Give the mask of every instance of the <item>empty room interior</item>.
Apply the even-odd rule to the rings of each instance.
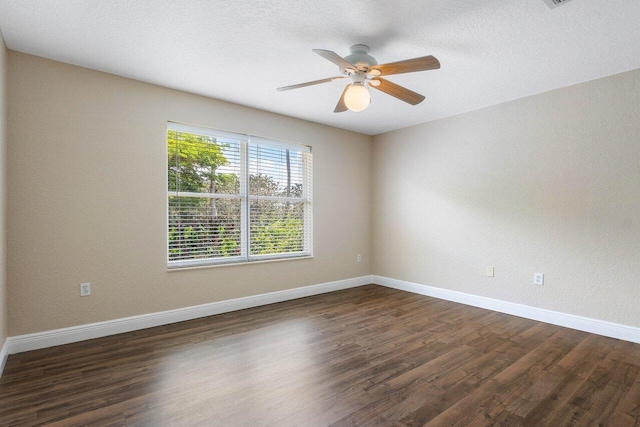
[[[1,0],[0,9],[0,426],[640,426],[640,1],[563,0],[301,1]]]

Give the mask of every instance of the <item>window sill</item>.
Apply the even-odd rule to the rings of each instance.
[[[315,257],[312,255],[308,255],[306,256],[293,257],[283,258],[275,258],[262,260],[252,261],[246,261],[231,263],[207,264],[181,267],[167,268],[166,269],[167,272],[173,272],[191,270],[195,270],[213,268],[219,268],[241,266],[261,264],[278,262],[282,262],[313,259]]]

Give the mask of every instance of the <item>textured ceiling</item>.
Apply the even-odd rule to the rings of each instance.
[[[0,0],[0,28],[10,49],[202,95],[372,135],[460,113],[640,67],[640,0],[574,0],[551,10],[540,0],[405,0],[401,1],[341,0],[264,0],[242,1],[171,0],[38,0]],[[277,87],[338,75],[336,66],[311,51],[314,47],[331,50],[345,57],[351,44],[366,43],[380,64],[427,55],[437,56],[443,67],[439,70],[388,77],[392,81],[427,96],[424,102],[414,107],[372,89],[372,104],[363,112],[332,113],[345,83],[336,82],[279,93]]]

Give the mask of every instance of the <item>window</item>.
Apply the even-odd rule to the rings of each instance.
[[[167,132],[168,172],[168,268],[307,256],[312,254],[311,168],[313,164],[310,147],[174,123],[169,123]]]

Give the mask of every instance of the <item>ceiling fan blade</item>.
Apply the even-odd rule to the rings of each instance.
[[[344,100],[345,95],[350,85],[346,85],[336,106],[334,110],[334,114],[335,113],[343,112],[348,110],[348,108],[345,103]]]
[[[384,79],[380,78],[376,78],[371,81],[378,81],[381,83],[378,86],[372,85],[369,86],[372,87],[399,99],[412,105],[416,105],[423,101],[426,97],[401,86]]]
[[[330,82],[344,79],[347,76],[337,76],[335,77],[329,78],[313,81],[297,84],[283,87],[277,88],[277,91],[282,91],[294,89],[318,84]]]
[[[373,70],[379,70],[381,75],[388,75],[406,73],[436,69],[440,68],[440,63],[434,56],[426,56],[424,57],[416,58],[397,62],[372,66],[370,72]]]
[[[321,56],[326,59],[332,62],[342,68],[346,69],[350,69],[357,70],[357,67],[351,64],[333,51],[326,50],[320,49],[313,49],[313,51]]]

